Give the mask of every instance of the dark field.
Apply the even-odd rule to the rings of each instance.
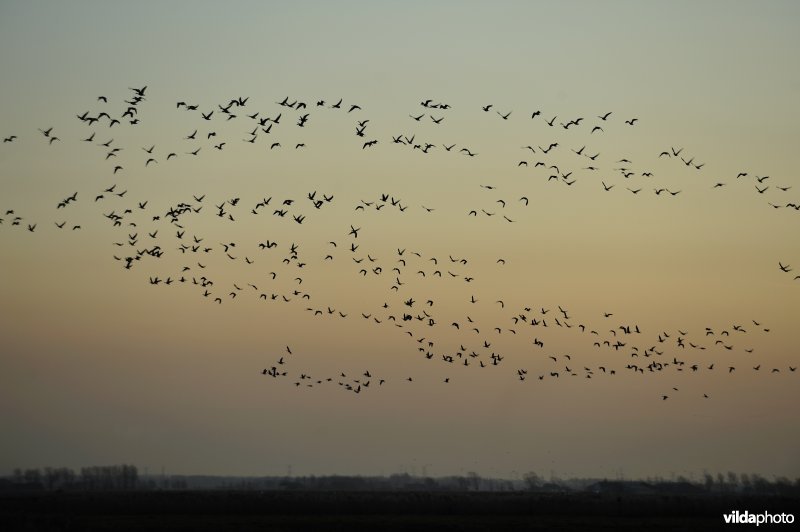
[[[542,494],[519,492],[407,492],[285,491],[250,492],[242,491],[137,491],[131,492],[0,493],[0,530],[9,531],[185,531],[382,530],[440,530],[444,531],[511,530],[631,530],[644,531],[748,528],[742,525],[725,525],[722,515],[733,510],[798,514],[800,499],[793,497],[710,495],[687,496],[649,495]],[[791,529],[791,525],[776,525],[759,527]]]

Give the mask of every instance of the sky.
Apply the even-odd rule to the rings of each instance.
[[[139,2],[0,2],[0,137],[0,270],[0,474],[19,468],[130,463],[150,472],[256,475],[467,473],[513,478],[533,470],[544,477],[691,476],[728,471],[800,477],[800,425],[794,412],[800,396],[796,320],[800,313],[797,145],[800,134],[800,75],[796,63],[800,6],[795,2],[618,2],[234,2]]]

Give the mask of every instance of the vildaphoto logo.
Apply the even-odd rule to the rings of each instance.
[[[794,523],[794,515],[786,513],[772,514],[768,512],[754,513],[747,511],[741,512],[737,510],[723,515],[724,520],[726,524],[754,524],[758,526],[762,524],[790,524]]]

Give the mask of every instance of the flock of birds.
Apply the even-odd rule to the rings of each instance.
[[[18,205],[0,211],[0,230],[79,231],[83,225],[69,221],[76,204],[84,204],[117,233],[112,256],[123,270],[138,270],[145,262],[162,273],[145,275],[152,287],[188,286],[211,305],[233,304],[244,298],[290,306],[311,320],[356,320],[396,335],[422,363],[441,364],[446,374],[442,383],[449,383],[462,370],[497,371],[517,381],[612,378],[621,373],[678,375],[711,372],[795,373],[796,366],[763,366],[758,360],[743,368],[711,357],[733,352],[754,353],[759,338],[770,333],[770,328],[756,319],[692,330],[668,328],[645,331],[638,324],[616,319],[611,311],[598,316],[578,316],[563,305],[515,304],[476,293],[472,287],[481,270],[470,257],[428,253],[400,245],[388,256],[364,243],[366,213],[387,212],[435,216],[436,207],[409,202],[385,191],[354,202],[330,191],[310,190],[302,197],[207,198],[205,193],[193,191],[164,210],[155,211],[134,177],[151,168],[230,149],[233,143],[249,144],[264,150],[309,150],[305,142],[278,138],[287,128],[300,133],[311,127],[322,113],[339,113],[350,125],[354,150],[405,149],[420,156],[445,155],[470,159],[482,156],[479,147],[431,141],[436,130],[449,122],[453,106],[427,98],[408,114],[409,125],[420,130],[398,133],[385,140],[373,132],[373,124],[359,104],[340,100],[307,102],[285,96],[259,111],[250,107],[250,97],[236,97],[207,109],[188,101],[176,101],[174,112],[188,114],[196,125],[166,150],[154,144],[142,146],[121,145],[114,137],[119,130],[140,127],[150,90],[133,87],[116,109],[106,95],[95,98],[97,110],[75,114],[87,131],[81,138],[62,138],[54,125],[3,136],[3,150],[10,150],[22,142],[40,142],[45,150],[59,142],[91,145],[96,158],[104,162],[111,184],[94,191],[67,191],[53,208],[53,220],[29,220]],[[608,159],[582,145],[566,148],[556,141],[520,147],[523,156],[508,166],[533,173],[543,181],[570,187],[586,182],[606,194],[622,189],[633,195],[650,193],[661,198],[675,198],[683,189],[655,181],[654,170],[635,165],[628,157]],[[373,369],[318,375],[294,370],[297,355],[288,347],[258,371],[266,378],[286,380],[301,388],[334,384],[356,395],[396,381],[414,382],[414,376],[391,377]],[[386,296],[382,305],[353,311],[314,296],[315,275],[334,263],[348,263],[349,284],[370,277]],[[545,116],[538,109],[521,119],[535,121],[543,130],[582,131],[590,140],[619,128],[639,128],[639,117],[618,118],[613,110],[590,117]],[[216,242],[192,229],[199,220],[227,224],[257,216],[272,217],[270,240]],[[329,240],[322,250],[280,237],[282,224],[302,226],[317,222],[330,209],[347,210],[353,218],[348,227],[331,227]],[[463,208],[463,216],[517,223],[515,213],[529,205],[529,197],[499,197],[497,184],[479,185],[490,199],[484,206]],[[763,175],[740,172],[730,182],[753,181],[755,199],[767,195],[770,208],[800,210],[800,203],[782,199],[793,187]],[[463,296],[458,315],[439,310],[441,304],[424,289],[432,282],[454,285]],[[668,146],[655,157],[692,172],[703,172],[706,164],[680,147]],[[548,345],[554,330],[586,348],[583,354],[553,352]],[[504,122],[518,117],[514,111],[487,104],[468,111]],[[228,263],[246,269],[246,277],[232,282],[219,278],[213,269]],[[518,346],[512,353],[502,351],[499,340],[511,337]],[[491,267],[501,276],[507,259],[499,256]],[[681,390],[676,385],[658,396],[665,401]],[[715,191],[731,184],[726,180],[716,180],[707,187]],[[789,275],[794,269],[780,261],[779,270]],[[619,176],[614,183],[608,177],[590,179],[598,174]]]

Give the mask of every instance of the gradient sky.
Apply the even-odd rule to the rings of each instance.
[[[800,383],[797,322],[800,310],[799,212],[784,205],[800,202],[796,149],[800,134],[800,73],[796,64],[800,4],[777,2],[402,2],[213,3],[209,2],[0,2],[0,137],[18,136],[0,147],[0,423],[0,474],[16,468],[131,463],[153,472],[235,474],[302,474],[479,473],[484,475],[643,476],[729,471],[798,477]],[[214,250],[202,256],[179,253],[175,227],[163,220],[169,207],[205,194],[202,213],[181,220],[186,232]],[[119,118],[135,88],[147,85],[137,124],[86,126],[75,115],[106,111]],[[212,277],[211,299],[191,285],[150,286],[148,277]],[[395,327],[387,316],[402,316],[407,298],[415,299],[412,313],[433,312],[437,323]],[[158,243],[166,253],[127,270],[115,258]],[[246,144],[255,114],[282,118],[271,133]],[[480,354],[468,368],[441,360],[463,346]],[[391,140],[400,134],[437,145],[428,155]],[[234,223],[216,216],[214,205],[239,197]],[[217,107],[241,96],[250,99],[230,122]],[[513,323],[513,316],[539,317],[548,308],[549,328]],[[178,100],[216,111],[210,121],[176,107]],[[311,299],[262,302],[257,293],[288,295],[295,289]],[[285,198],[304,224],[271,214]],[[287,378],[273,379],[260,373],[282,357]],[[673,148],[704,166],[698,170],[660,152]],[[670,364],[661,372],[633,374],[626,365]],[[312,190],[335,198],[318,210],[305,198]],[[276,105],[286,96],[309,104],[303,112]],[[376,211],[382,193],[399,199],[406,211],[391,205]],[[102,216],[131,208],[120,228]],[[477,368],[493,351],[505,357],[499,366]],[[358,395],[336,384],[372,380]],[[554,325],[560,306],[568,312],[570,329]],[[394,290],[400,248],[408,265]],[[302,372],[324,384],[295,387]],[[273,202],[256,217],[249,210],[268,196]],[[452,108],[429,110],[419,104],[430,98]],[[431,340],[435,357],[427,361],[418,348]],[[107,161],[103,141],[124,149]],[[51,127],[61,140],[50,145],[40,131]],[[284,265],[291,243],[299,244],[298,259]],[[622,335],[619,325],[640,326],[641,335]],[[79,199],[61,210],[56,204],[77,191]],[[365,138],[355,136],[357,121],[367,119]],[[617,351],[593,341],[627,342]],[[270,251],[256,247],[269,238],[280,245]],[[565,130],[558,124],[580,117],[583,123]],[[556,165],[566,179],[534,164]],[[308,112],[309,123],[298,129],[297,116]],[[359,275],[367,264],[384,272]],[[156,164],[144,166],[151,144]]]

